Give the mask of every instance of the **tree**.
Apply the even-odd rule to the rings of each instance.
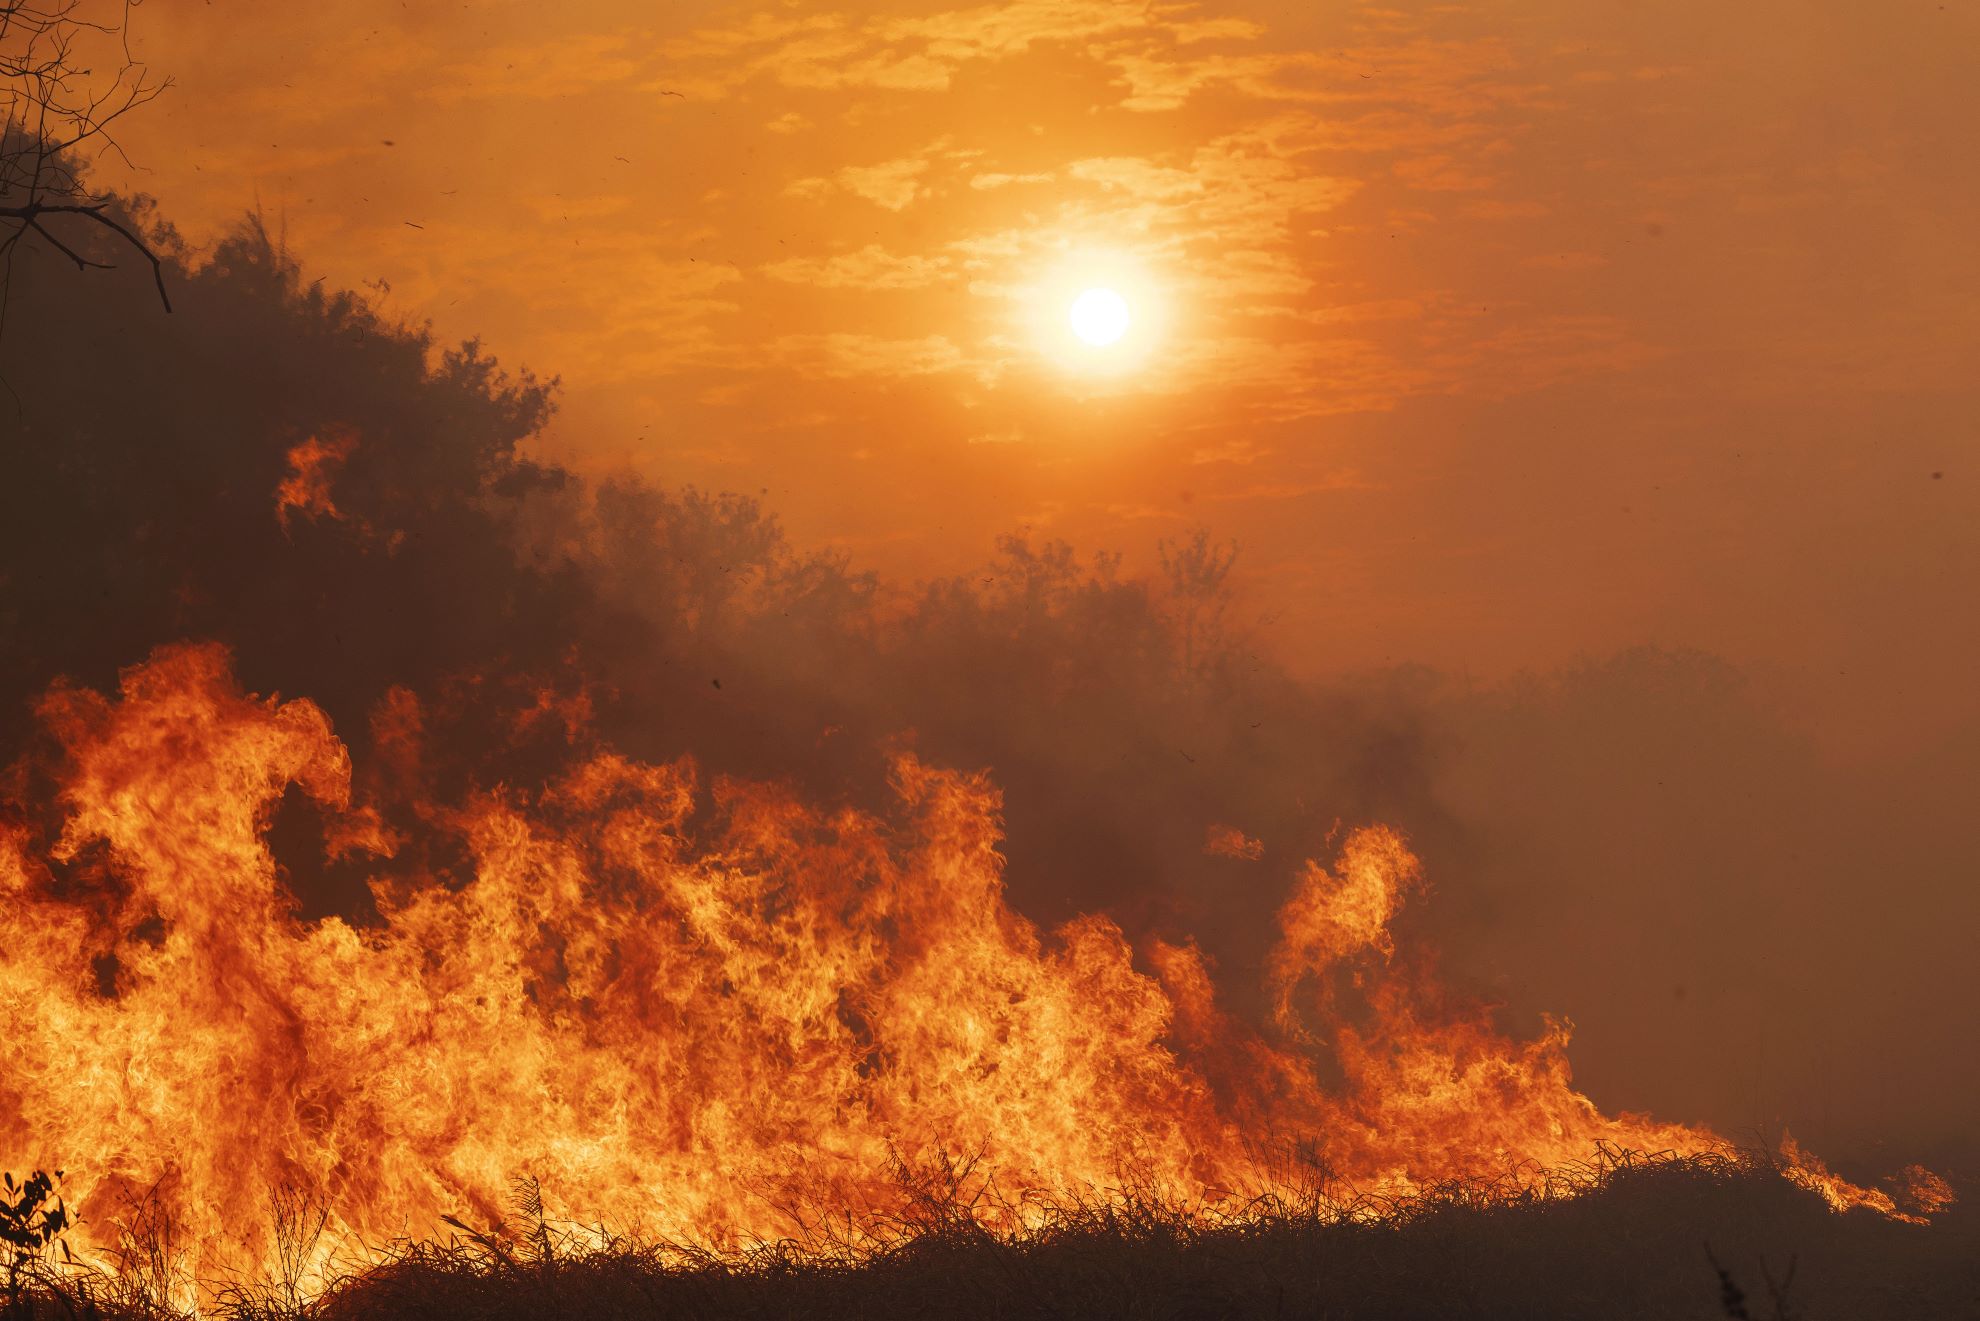
[[[1207,529],[1198,529],[1188,540],[1162,540],[1158,547],[1159,560],[1177,613],[1183,653],[1181,660],[1185,685],[1193,691],[1205,673],[1219,659],[1224,641],[1224,617],[1232,599],[1227,580],[1238,556],[1236,543],[1212,543]]]
[[[170,311],[162,263],[142,234],[114,207],[112,198],[92,192],[85,182],[90,159],[106,151],[122,154],[112,130],[124,116],[150,102],[166,87],[129,53],[127,20],[135,0],[0,0],[0,205],[0,301],[4,301],[16,254],[31,233],[82,270],[108,268],[114,264],[93,255],[86,230],[104,231],[149,261],[161,302]],[[92,57],[109,54],[112,71],[100,73]]]

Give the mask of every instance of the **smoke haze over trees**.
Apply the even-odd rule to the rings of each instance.
[[[531,448],[555,401],[554,382],[504,371],[482,345],[445,346],[319,284],[257,220],[200,254],[155,226],[176,308],[168,321],[138,271],[78,286],[50,262],[24,267],[10,292],[19,326],[0,352],[0,443],[9,473],[0,525],[0,723],[9,753],[33,745],[33,704],[59,678],[102,689],[156,646],[188,638],[225,642],[250,691],[308,697],[323,707],[381,802],[398,775],[440,786],[531,786],[594,740],[653,761],[691,755],[710,774],[789,780],[808,793],[862,804],[883,793],[886,753],[905,745],[933,764],[987,770],[1005,795],[1007,884],[1016,907],[1042,924],[1102,908],[1135,935],[1197,940],[1244,1005],[1293,872],[1342,828],[1382,820],[1405,830],[1424,856],[1434,893],[1409,919],[1433,933],[1457,982],[1501,999],[1515,1019],[1552,1009],[1581,1024],[1573,1056],[1596,1100],[1739,1130],[1782,1121],[1840,1153],[1957,1161],[1980,1076],[1962,1033],[1979,984],[1963,945],[1976,922],[1975,743],[1961,740],[1874,778],[1826,769],[1729,667],[1709,656],[1644,648],[1495,687],[1410,668],[1300,683],[1254,649],[1229,582],[1231,548],[1198,536],[1164,545],[1159,576],[1135,577],[1110,554],[1017,535],[989,548],[979,572],[919,583],[884,581],[839,557],[790,544],[759,498],[573,473]],[[275,849],[306,914],[365,915],[363,868],[324,860],[320,830],[299,800],[275,821]]]

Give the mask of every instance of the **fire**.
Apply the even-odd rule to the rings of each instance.
[[[292,447],[288,453],[290,471],[276,486],[276,511],[278,520],[285,533],[290,529],[292,518],[298,514],[313,519],[345,520],[346,515],[336,504],[331,488],[337,475],[356,448],[356,436],[346,433],[326,438],[311,436]]]
[[[1898,1220],[1921,1224],[1950,1207],[1957,1200],[1949,1183],[1942,1177],[1918,1164],[1905,1167],[1894,1181],[1896,1194],[1859,1187],[1834,1174],[1819,1157],[1803,1148],[1790,1134],[1784,1134],[1779,1145],[1780,1169],[1789,1180],[1819,1196],[1838,1212],[1864,1207]]]
[[[1212,824],[1207,830],[1203,852],[1208,855],[1243,861],[1256,861],[1263,857],[1264,846],[1262,841],[1246,834],[1235,827],[1223,824]]]
[[[1695,1154],[1725,1147],[1712,1132],[1601,1111],[1571,1087],[1564,1023],[1531,1043],[1505,1039],[1394,950],[1391,921],[1421,884],[1420,866],[1392,831],[1355,831],[1330,867],[1308,863],[1284,909],[1270,966],[1276,1025],[1249,1028],[1219,1008],[1207,963],[1192,947],[1157,943],[1139,952],[1101,915],[1042,933],[1004,902],[998,793],[984,777],[897,760],[888,815],[815,807],[774,786],[700,777],[691,762],[649,765],[607,752],[580,760],[540,794],[496,788],[392,816],[386,787],[421,783],[419,700],[395,691],[375,715],[390,765],[359,771],[319,708],[242,693],[221,648],[180,645],[126,672],[117,699],[65,686],[46,698],[41,715],[63,749],[52,803],[28,795],[38,773],[17,769],[0,838],[0,1169],[66,1169],[86,1248],[107,1262],[136,1217],[170,1218],[182,1255],[169,1265],[181,1297],[228,1273],[271,1276],[297,1249],[272,1228],[271,1207],[317,1207],[325,1226],[306,1248],[313,1279],[390,1238],[503,1217],[518,1179],[537,1189],[552,1215],[722,1246],[796,1232],[823,1219],[898,1214],[905,1193],[895,1171],[974,1157],[986,1220],[1023,1222],[1027,1192],[1093,1197],[1131,1184],[1204,1207],[1306,1188],[1405,1195],[1451,1180],[1484,1178],[1531,1189],[1604,1145]],[[379,924],[300,919],[265,839],[276,805],[292,787],[322,807],[330,853],[373,861]],[[405,878],[403,818],[457,842],[473,861],[469,879]],[[1793,1155],[1839,1205],[1868,1196]]]

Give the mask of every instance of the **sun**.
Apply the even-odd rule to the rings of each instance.
[[[1037,358],[1079,392],[1109,393],[1129,388],[1172,347],[1179,314],[1174,275],[1146,254],[1116,245],[1063,241],[1040,243],[1042,259],[1027,279],[1003,287],[1012,301],[1015,324]]]
[[[1081,292],[1068,309],[1068,320],[1074,333],[1085,343],[1097,347],[1110,345],[1121,339],[1132,323],[1132,311],[1126,299],[1111,287],[1091,287]]]

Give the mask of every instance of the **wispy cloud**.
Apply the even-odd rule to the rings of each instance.
[[[868,245],[856,251],[827,257],[799,257],[766,265],[760,270],[772,279],[830,289],[895,290],[922,288],[955,274],[955,264],[945,256],[895,255],[876,245]]]

